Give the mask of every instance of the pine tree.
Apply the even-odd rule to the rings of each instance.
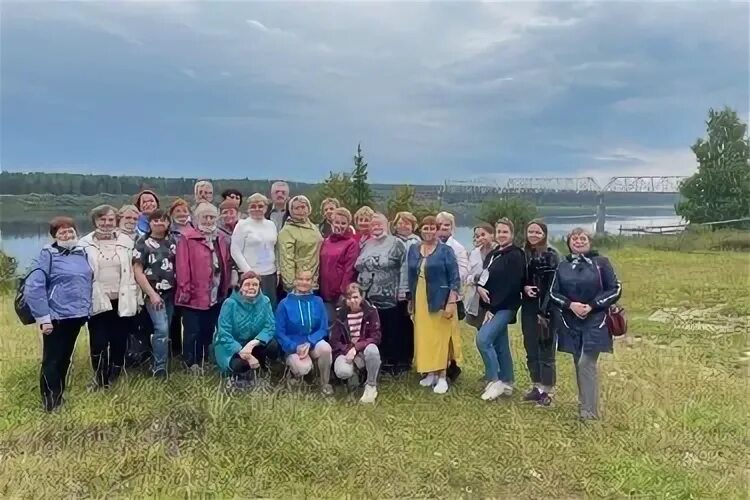
[[[361,144],[358,144],[357,153],[353,158],[354,162],[354,168],[351,175],[351,188],[352,194],[351,205],[348,207],[353,213],[364,205],[372,206],[372,193],[368,181],[368,165],[365,161],[362,151]]]
[[[736,112],[727,107],[721,111],[709,110],[709,117],[707,121],[707,138],[697,140],[692,149],[695,154],[699,165],[696,173],[681,184],[680,193],[684,199],[677,204],[676,213],[692,223],[699,223],[744,218],[750,216],[750,147],[747,134],[747,125],[740,120]]]
[[[413,213],[415,204],[415,198],[416,190],[412,187],[408,185],[396,186],[392,199],[391,197],[387,202],[387,215],[389,220],[393,220],[398,212],[402,212],[404,211]]]

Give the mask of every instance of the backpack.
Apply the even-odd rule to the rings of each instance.
[[[36,321],[25,298],[24,289],[26,281],[31,274],[36,271],[45,271],[38,267],[28,272],[23,278],[19,278],[14,303],[15,312],[20,321],[24,325],[30,325],[35,323]],[[50,261],[49,268],[45,275],[48,278],[51,273],[52,260],[50,252]]]

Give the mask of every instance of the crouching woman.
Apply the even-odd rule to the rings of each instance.
[[[268,347],[274,336],[275,324],[270,299],[262,293],[260,277],[252,272],[247,272],[240,277],[239,288],[222,305],[216,334],[214,340],[214,348],[217,365],[222,373],[231,375],[236,378],[254,379],[258,369],[267,367]]]
[[[359,378],[358,371],[365,369],[367,376],[364,392],[360,400],[363,403],[373,403],[377,397],[377,380],[381,363],[380,352],[378,346],[381,338],[380,323],[377,309],[364,300],[360,286],[355,283],[351,283],[346,290],[344,305],[337,310],[337,315],[331,331],[330,343],[334,354],[334,373],[339,379],[347,380],[350,388],[356,388],[359,384]]]
[[[327,396],[333,395],[333,390],[329,382],[332,360],[332,350],[326,339],[328,335],[328,320],[325,306],[321,298],[313,293],[313,273],[309,271],[301,271],[297,273],[292,292],[279,303],[276,312],[276,338],[286,357],[286,363],[294,377],[301,378],[312,372],[314,359],[320,374],[321,392]]]
[[[606,315],[608,308],[620,299],[622,287],[609,260],[591,249],[591,242],[588,234],[583,228],[576,228],[568,235],[567,242],[571,254],[559,264],[551,286],[550,298],[559,308],[560,313],[555,322],[555,329],[558,336],[558,351],[573,354],[579,395],[580,418],[584,420],[599,419],[599,390],[597,368],[598,356],[603,352],[612,352],[613,344],[606,322]]]

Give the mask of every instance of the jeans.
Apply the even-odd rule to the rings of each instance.
[[[193,365],[197,365],[202,366],[206,357],[210,355],[210,347],[213,337],[222,303],[218,303],[205,310],[198,310],[185,307],[183,310],[183,356],[185,364],[189,367]]]
[[[478,332],[476,339],[476,343],[485,367],[485,377],[488,382],[499,380],[511,386],[514,380],[512,355],[510,349],[508,330],[508,324],[515,317],[515,312],[511,310],[501,310],[496,313],[493,318],[483,325]]]
[[[169,349],[170,327],[174,309],[174,305],[173,298],[169,296],[163,296],[163,306],[159,309],[155,309],[150,300],[146,299],[146,308],[153,324],[153,334],[151,337],[151,342],[153,354],[153,372],[160,370],[166,370],[169,356]]]
[[[551,339],[542,339],[540,335],[540,327],[537,320],[538,308],[535,304],[524,303],[522,310],[522,330],[527,359],[527,364],[531,381],[534,385],[543,387],[544,392],[552,391],[556,382],[556,368],[555,364],[556,346],[554,334],[550,333]]]
[[[40,390],[45,410],[51,411],[62,403],[62,398],[66,384],[66,378],[78,335],[81,328],[86,321],[86,318],[70,318],[72,319],[52,320],[53,330],[49,335],[42,335],[43,347],[42,360],[40,374]]]

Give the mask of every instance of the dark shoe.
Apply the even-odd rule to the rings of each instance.
[[[167,371],[164,369],[158,369],[153,372],[153,377],[156,379],[166,379],[167,377]]]
[[[524,395],[523,401],[528,402],[539,402],[541,397],[543,393],[536,387],[534,387]]]
[[[455,360],[452,360],[446,370],[446,376],[451,383],[454,383],[459,377],[462,371],[460,367],[457,364]]]
[[[538,407],[542,407],[547,408],[551,406],[553,401],[551,396],[548,393],[544,392],[540,392],[539,394],[539,398],[537,399],[536,404]]]

